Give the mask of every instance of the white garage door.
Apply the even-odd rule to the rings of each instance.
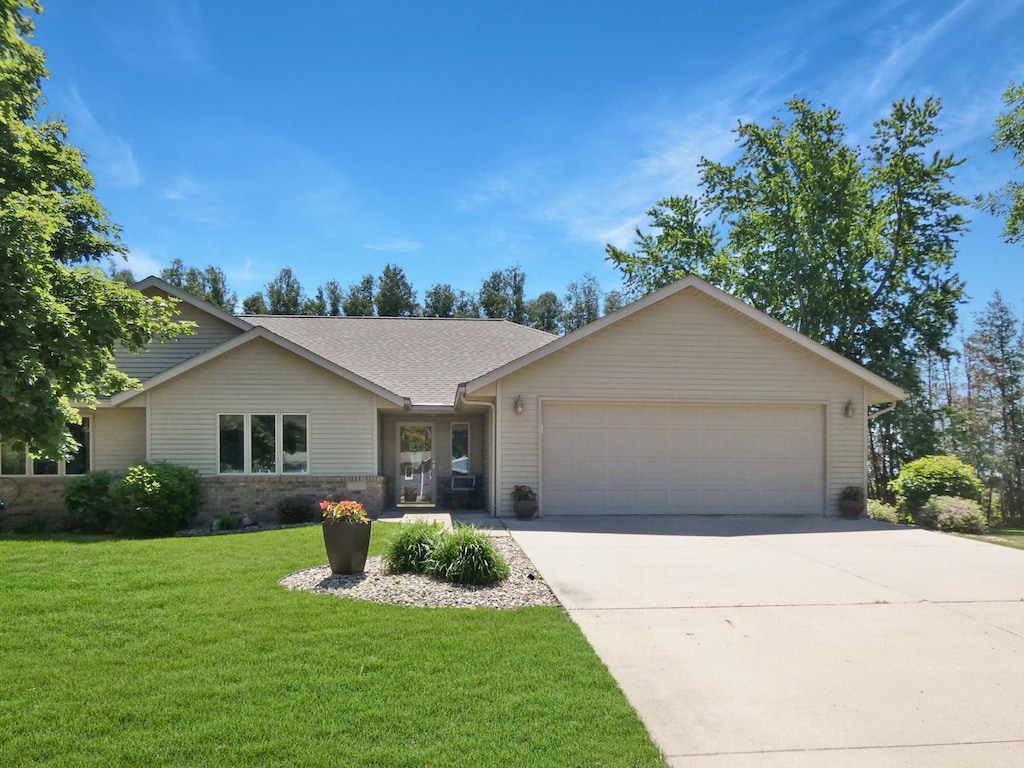
[[[581,404],[545,403],[543,407],[542,470],[542,506],[544,515],[621,514],[822,514],[824,477],[823,410],[822,406]]]

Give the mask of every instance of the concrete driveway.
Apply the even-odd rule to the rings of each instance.
[[[1024,765],[1024,551],[870,521],[793,518],[629,518],[506,520],[514,536],[606,664],[672,766],[690,768],[905,766],[952,768]]]

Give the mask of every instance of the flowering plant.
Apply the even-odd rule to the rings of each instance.
[[[323,520],[330,523],[345,522],[370,523],[363,505],[359,502],[347,500],[336,501],[322,500],[319,505],[322,512]]]
[[[512,492],[513,501],[536,501],[536,493],[529,485],[514,485]]]

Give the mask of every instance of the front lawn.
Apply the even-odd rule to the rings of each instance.
[[[533,608],[507,612],[479,609],[411,609],[283,590],[276,582],[284,574],[327,561],[318,526],[240,535],[141,541],[72,541],[0,539],[0,761],[5,766],[253,766],[615,766],[665,766],[635,714],[577,628],[560,608]],[[390,526],[377,522],[370,554],[377,553]]]
[[[988,537],[996,537],[1003,540],[997,543],[1005,543],[1006,545],[1024,549],[1024,529],[1016,528],[1005,528],[997,527],[989,530]]]

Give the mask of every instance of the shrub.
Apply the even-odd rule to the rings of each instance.
[[[937,495],[958,497],[980,501],[982,497],[982,486],[972,467],[964,463],[954,456],[927,456],[906,464],[896,479],[890,483],[890,489],[897,495],[897,509],[899,513],[916,517],[917,512],[931,496]]]
[[[443,535],[431,553],[427,565],[427,572],[431,575],[456,583],[480,585],[493,583],[508,578],[510,571],[509,567],[495,548],[492,540],[487,534],[472,526],[459,525],[455,528],[454,532]]]
[[[871,519],[896,524],[900,522],[897,512],[894,506],[885,503],[879,500],[871,499],[867,503],[867,516]]]
[[[398,572],[426,573],[427,563],[438,542],[445,534],[441,524],[421,521],[404,525],[400,529],[388,542],[385,549],[384,560],[390,570]]]
[[[213,530],[218,531],[231,531],[240,530],[242,526],[243,520],[241,515],[227,514],[216,517],[213,524]]]
[[[319,515],[315,497],[296,495],[279,498],[276,504],[276,513],[278,521],[282,524],[297,524],[313,522]]]
[[[987,524],[984,513],[975,501],[949,496],[932,496],[918,512],[918,524],[923,527],[951,532],[981,534],[987,532]]]
[[[165,463],[135,465],[130,468],[124,478],[112,484],[111,493],[120,533],[130,536],[146,537],[170,535],[193,518],[198,508],[201,490],[199,475],[195,470],[183,466]]]
[[[72,480],[66,487],[64,500],[68,526],[71,530],[93,534],[107,533],[112,529],[115,519],[113,504],[110,493],[112,484],[118,479],[113,473],[102,471],[79,476]]]
[[[46,520],[37,516],[30,516],[17,523],[13,528],[13,533],[20,535],[40,535],[46,533],[49,527]]]

